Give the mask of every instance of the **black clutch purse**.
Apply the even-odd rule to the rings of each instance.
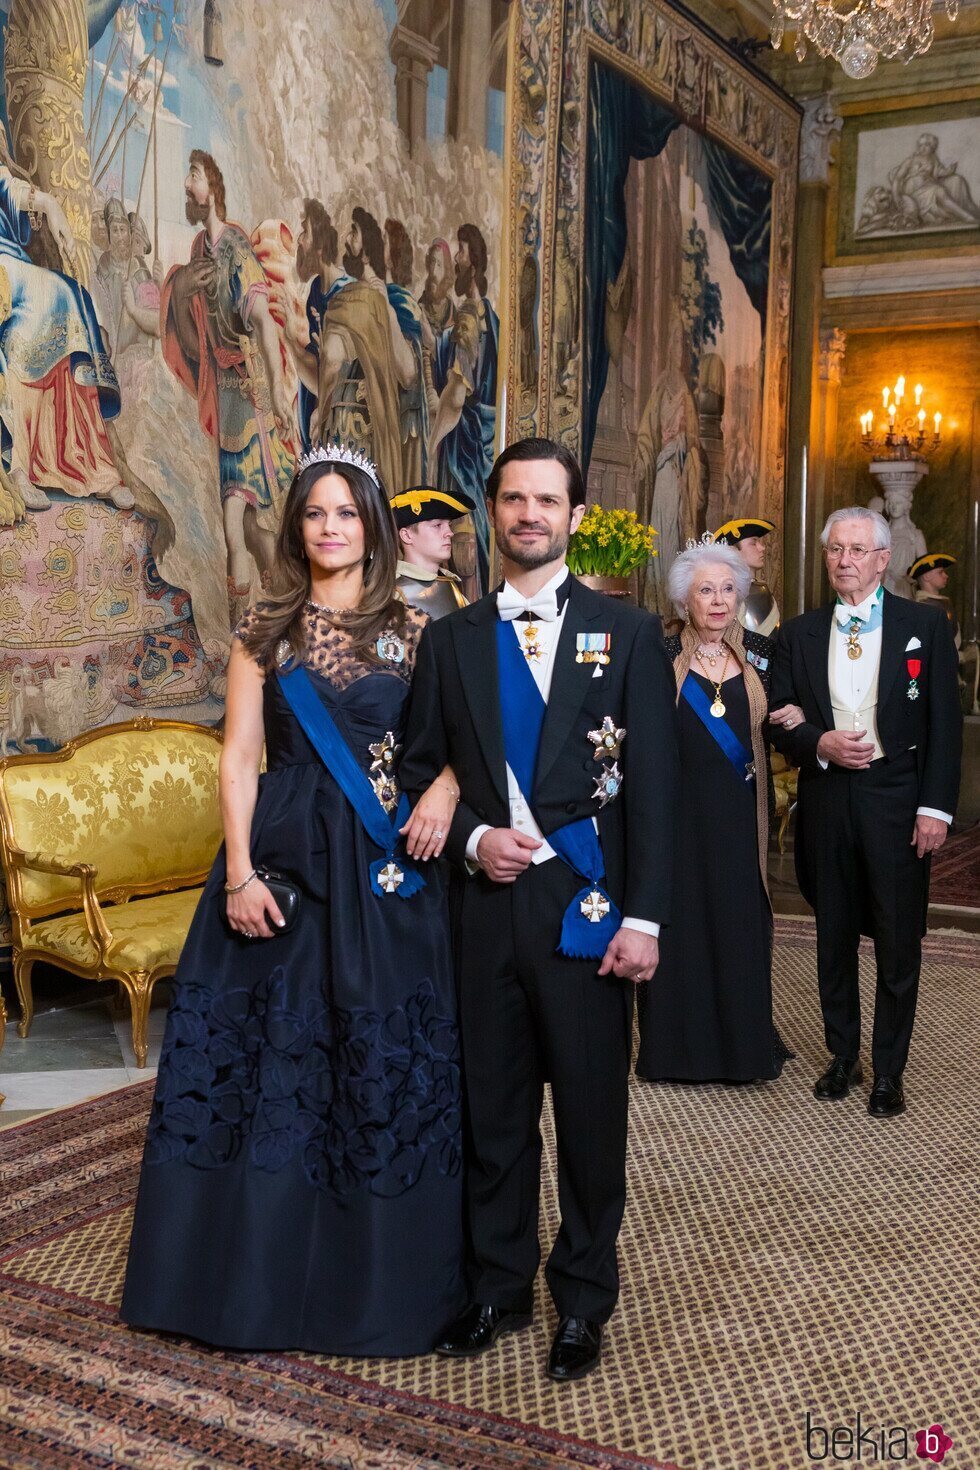
[[[295,925],[300,911],[300,893],[298,887],[281,874],[258,865],[255,870],[257,876],[265,885],[276,903],[285,922],[281,927],[273,926],[275,933],[282,934],[289,932]],[[227,912],[227,893],[224,897]]]

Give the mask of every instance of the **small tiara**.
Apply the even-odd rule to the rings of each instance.
[[[303,470],[314,464],[343,463],[359,469],[368,475],[378,489],[381,489],[376,466],[363,452],[350,446],[341,446],[338,441],[328,446],[318,445],[300,457],[297,462],[297,471]]]
[[[715,545],[714,537],[711,532],[705,531],[699,539],[687,538],[685,550],[690,551],[704,548]]]

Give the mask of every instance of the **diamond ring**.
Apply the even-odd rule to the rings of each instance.
[[[433,835],[438,839],[442,839],[444,836],[444,832],[441,830],[436,830]]]

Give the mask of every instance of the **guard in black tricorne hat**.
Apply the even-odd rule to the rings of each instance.
[[[914,601],[919,602],[929,602],[941,608],[950,622],[957,649],[961,647],[961,636],[955,611],[951,599],[944,594],[949,578],[947,570],[956,564],[957,558],[949,553],[928,553],[918,558],[908,569],[907,575],[914,585]]]
[[[448,565],[452,552],[453,523],[474,510],[473,502],[461,494],[451,494],[426,486],[416,486],[392,498],[391,503],[402,549],[402,556],[397,565],[396,587],[405,601],[436,619],[467,605],[459,579]]]
[[[726,522],[714,533],[713,540],[736,548],[752,572],[753,580],[749,593],[737,616],[745,628],[753,632],[769,637],[773,636],[780,623],[779,608],[769,586],[760,578],[765,562],[766,550],[764,538],[776,529],[774,523],[760,517],[732,519]]]

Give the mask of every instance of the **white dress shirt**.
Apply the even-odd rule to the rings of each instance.
[[[869,632],[858,632],[863,657],[853,660],[848,657],[846,631],[856,617],[864,624],[870,619],[874,605],[881,594],[880,585],[860,603],[853,606],[841,603],[835,605],[830,656],[830,684],[846,699],[847,707],[857,711],[865,707],[870,693],[877,684],[882,646],[882,625]],[[919,807],[916,814],[940,819],[950,825],[953,815],[932,808]],[[877,732],[875,728],[868,732],[880,752]],[[819,765],[825,770],[829,762],[818,756]]]
[[[534,641],[541,655],[528,660],[529,668],[546,705],[550,694],[556,653],[568,605],[568,600],[554,621],[535,620],[533,625],[536,630]],[[541,831],[508,762],[506,769],[511,827],[543,844],[531,856],[532,864],[539,865],[556,857],[556,853]],[[465,858],[473,868],[480,867],[477,851],[482,836],[492,828],[488,823],[475,828],[467,843]],[[657,937],[660,931],[659,923],[626,917],[622,925]],[[569,575],[567,567],[562,566],[537,595],[555,593],[562,587]],[[532,624],[518,618],[509,624],[523,651],[525,645],[524,634]],[[505,583],[511,597],[521,596],[509,584]]]

